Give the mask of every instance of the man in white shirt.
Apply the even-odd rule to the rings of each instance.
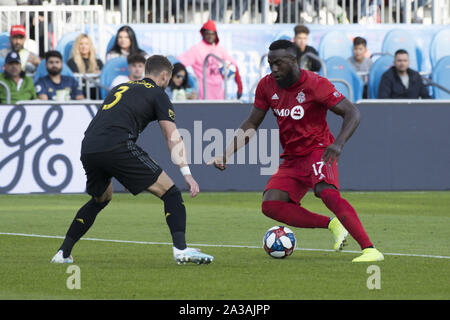
[[[365,73],[361,76],[364,82],[364,86],[363,97],[364,99],[368,98],[368,75],[372,66],[372,60],[366,57],[368,52],[367,47],[367,42],[364,38],[360,37],[355,37],[353,41],[353,55],[348,60],[356,72]]]
[[[115,78],[112,82],[110,86],[111,89],[118,85],[131,81],[141,80],[143,77],[145,69],[145,64],[146,60],[145,57],[139,54],[134,54],[127,57],[128,68],[129,74],[128,76],[124,75],[120,75]]]

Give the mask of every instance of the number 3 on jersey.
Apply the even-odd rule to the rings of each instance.
[[[107,110],[111,108],[117,104],[121,99],[122,98],[122,94],[130,88],[127,86],[120,86],[116,92],[114,93],[115,99],[110,103],[103,106],[102,110]]]

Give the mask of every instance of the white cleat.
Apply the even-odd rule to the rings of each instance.
[[[72,256],[70,256],[66,258],[63,257],[63,251],[61,250],[59,250],[51,260],[50,262],[53,263],[73,263],[73,259]]]
[[[173,248],[174,258],[177,264],[185,264],[188,262],[190,262],[198,264],[208,264],[212,262],[214,258],[213,256],[202,253],[199,249],[191,248],[187,248],[183,250],[178,250],[180,249]]]

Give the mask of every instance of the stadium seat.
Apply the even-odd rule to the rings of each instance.
[[[116,35],[112,36],[107,45],[106,52],[107,54],[113,47],[115,42],[116,36],[114,36]]]
[[[358,100],[362,99],[364,87],[364,83],[362,79],[356,72],[346,58],[335,56],[336,57],[331,57],[326,60],[325,61],[327,72],[327,78],[335,85],[336,89],[349,99],[350,101],[355,102]],[[348,87],[341,82],[333,81],[333,79],[338,79],[346,81],[350,85],[353,92],[353,96],[351,96]]]
[[[166,57],[170,62],[172,65],[180,61],[176,58],[177,57],[171,55],[167,55]]]
[[[410,64],[410,68],[417,71],[421,71],[422,59],[422,54],[419,47],[416,43],[415,40],[409,32],[410,31],[395,29],[388,32],[385,36],[383,40],[382,47],[382,52],[387,53],[394,55],[398,49],[403,49],[407,51],[409,56]]]
[[[439,60],[433,68],[432,81],[450,90],[450,55],[444,57]],[[435,99],[450,99],[450,94],[434,86],[433,89],[433,95]]]
[[[4,33],[0,33],[0,49],[10,48],[9,32],[2,32]]]
[[[46,67],[46,59],[43,59],[38,66],[35,73],[34,78],[34,82],[36,83],[38,79],[47,75],[48,73]],[[62,75],[71,76],[73,77],[74,75],[70,68],[64,63],[63,64],[63,68],[61,73]]]
[[[292,41],[293,37],[293,33],[291,31],[283,30],[279,32],[278,32],[273,39],[273,41],[280,40],[285,40]]]
[[[103,87],[100,90],[101,99],[104,99],[109,91],[105,88],[109,88],[113,80],[119,75],[124,75],[128,76],[129,74],[127,60],[125,57],[118,57],[110,60],[106,62],[104,66],[100,75],[100,82]]]
[[[385,72],[393,65],[393,61],[394,59],[392,55],[387,54],[380,57],[373,63],[369,73],[368,87],[369,93],[369,99],[376,99],[378,94],[378,90],[380,81],[383,74]]]
[[[437,32],[433,37],[430,46],[430,58],[431,66],[434,67],[437,62],[444,56],[450,55],[450,28],[446,28]]]
[[[326,33],[321,39],[319,45],[319,57],[324,60],[326,60],[331,57],[342,57],[346,59],[352,56],[352,48],[353,44],[351,40],[345,35],[345,33],[333,30]]]
[[[55,50],[60,52],[62,54],[63,58],[63,62],[66,63],[69,59],[73,44],[75,40],[81,33],[82,32],[72,32],[65,34],[58,42]]]

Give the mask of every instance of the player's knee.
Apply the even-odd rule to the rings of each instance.
[[[112,199],[112,196],[108,197],[102,197],[104,196],[97,198],[93,198],[94,205],[100,210],[101,210],[107,206]]]
[[[268,217],[274,219],[277,215],[278,209],[279,211],[279,206],[277,206],[276,201],[263,201],[261,207],[262,213]]]
[[[339,191],[335,188],[327,188],[323,189],[320,195],[320,197],[322,201],[331,211],[335,212],[339,204],[344,199],[342,199]]]
[[[321,183],[316,184],[314,188],[314,195],[319,198],[321,198],[322,192],[322,191],[326,189],[330,189],[337,190],[337,188],[333,185],[323,182],[319,182]]]
[[[291,218],[287,215],[285,210],[286,210],[285,206],[287,203],[283,201],[263,201],[262,206],[262,211],[264,215],[271,219],[275,220],[279,222],[288,224],[292,224]]]
[[[165,206],[168,206],[176,204],[183,204],[183,201],[181,192],[176,185],[174,185],[161,196],[161,200],[164,202]]]
[[[263,194],[263,201],[279,201],[290,202],[290,197],[288,192],[276,189],[267,189]]]
[[[95,202],[98,203],[108,203],[112,200],[112,196],[113,192],[112,184],[111,182],[105,191],[104,191],[102,195],[98,197],[94,197]]]
[[[105,207],[112,199],[112,194],[107,194],[109,195],[103,195],[99,197],[95,197],[94,199],[97,204],[106,203]]]

